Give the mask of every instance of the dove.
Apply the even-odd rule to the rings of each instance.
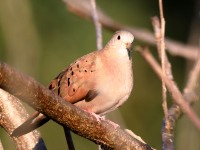
[[[90,113],[100,116],[104,115],[114,110],[123,104],[129,97],[131,93],[133,86],[133,82],[132,59],[131,54],[132,44],[134,37],[130,32],[126,31],[117,31],[103,49],[96,51],[90,53],[78,59],[64,70],[50,83],[49,88],[51,90],[60,96],[67,101],[84,110]],[[29,132],[41,126],[49,120],[46,116],[38,112],[35,112],[21,125],[13,131],[12,136],[20,136]]]

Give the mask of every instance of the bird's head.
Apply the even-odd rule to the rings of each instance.
[[[132,43],[134,39],[134,37],[130,32],[121,30],[122,31],[117,31],[113,36],[110,41],[106,44],[105,48],[111,50],[115,51],[114,53],[116,53],[116,50],[118,52],[123,55],[123,54],[127,54],[127,51],[130,58],[130,52],[132,48]]]

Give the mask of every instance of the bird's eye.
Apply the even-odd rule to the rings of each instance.
[[[120,34],[117,38],[119,41],[121,37],[120,38]]]

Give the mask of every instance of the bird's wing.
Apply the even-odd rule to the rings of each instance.
[[[95,79],[96,65],[96,56],[94,52],[80,58],[69,66],[67,69],[63,71],[53,80],[49,86],[49,89],[53,90],[53,91],[66,100],[72,103],[75,103],[86,98],[92,99],[90,98],[95,96],[93,95],[97,95],[97,93],[94,88],[95,86],[94,77]]]

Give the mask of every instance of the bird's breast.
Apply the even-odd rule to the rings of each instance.
[[[132,90],[133,84],[132,62],[132,61],[128,59],[122,60],[118,59],[118,60],[107,59],[106,61],[104,60],[101,66],[103,67],[99,70],[101,72],[98,80],[97,79],[98,85],[97,83],[98,87],[99,93],[101,93],[108,97],[109,99],[114,101],[117,103],[122,103],[127,100],[128,96],[129,97]]]

